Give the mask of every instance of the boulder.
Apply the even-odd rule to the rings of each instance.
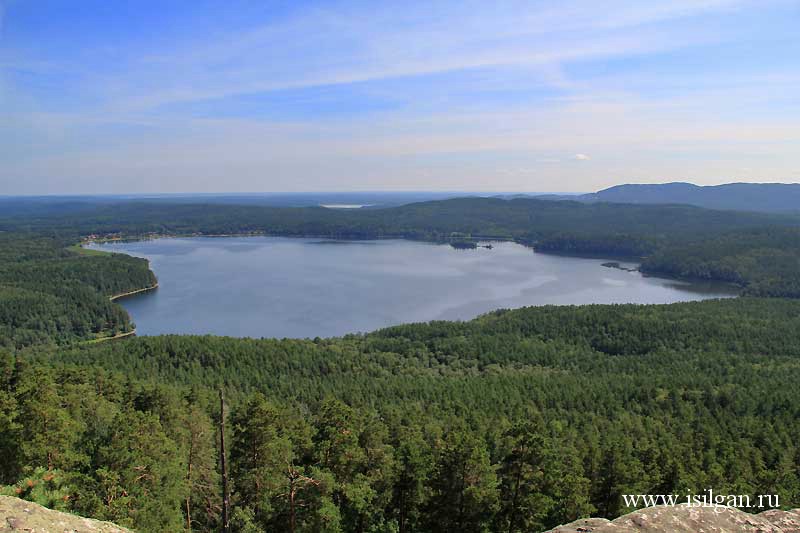
[[[620,517],[612,521],[595,518],[583,519],[554,528],[550,533],[775,533],[800,533],[800,509],[788,511],[771,510],[756,514],[747,513],[734,508],[724,507],[693,507],[683,504],[675,506],[657,506],[638,510]]]
[[[37,504],[16,498],[5,496],[0,496],[0,533],[20,532],[35,533],[132,533],[130,530],[108,522],[104,522],[48,509]]]

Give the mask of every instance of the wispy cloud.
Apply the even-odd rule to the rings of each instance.
[[[286,21],[253,29],[242,34],[223,35],[212,43],[176,43],[174,51],[133,64],[124,77],[112,80],[126,100],[109,102],[115,108],[140,110],[174,103],[226,98],[238,95],[312,87],[373,82],[387,79],[418,77],[466,70],[504,68],[527,68],[552,85],[565,86],[569,84],[561,69],[562,63],[614,57],[626,57],[715,42],[729,38],[705,26],[702,31],[685,32],[651,25],[706,13],[715,9],[729,9],[741,2],[719,1],[711,2],[671,2],[666,6],[635,6],[619,1],[619,10],[587,2],[573,2],[557,9],[532,9],[529,3],[510,3],[504,10],[449,4],[446,10],[422,4],[412,7],[393,4],[377,13],[365,15],[362,5],[338,12],[313,9]],[[161,78],[159,86],[143,88],[133,80]]]
[[[761,169],[764,178],[777,179],[794,171],[800,138],[800,79],[791,50],[797,48],[796,28],[787,22],[788,1],[692,0],[657,2],[569,0],[558,4],[513,0],[497,3],[455,1],[370,4],[348,1],[326,7],[297,4],[279,16],[244,12],[233,18],[225,13],[175,13],[174,32],[148,33],[149,23],[156,24],[156,12],[123,35],[104,29],[106,20],[78,21],[95,29],[86,35],[38,28],[14,28],[15,40],[0,50],[0,185],[10,190],[24,175],[31,191],[63,186],[65,176],[89,190],[218,189],[364,188],[376,184],[406,188],[486,188],[480,180],[503,174],[501,190],[586,190],[624,176],[645,180],[672,171],[701,180],[720,180],[744,167]],[[8,9],[6,24],[15,24],[15,12],[34,9],[23,2]],[[591,159],[591,164],[556,164]],[[148,17],[146,6],[135,16]]]

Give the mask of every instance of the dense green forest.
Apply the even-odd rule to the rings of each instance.
[[[219,234],[253,232],[288,235],[312,235],[355,238],[398,237],[434,239],[447,239],[451,233],[457,233],[534,241],[559,232],[580,232],[661,236],[675,235],[686,236],[771,225],[800,226],[800,217],[712,210],[680,205],[640,205],[537,200],[532,198],[455,198],[447,200],[422,202],[381,209],[328,209],[321,207],[288,208],[221,204],[166,204],[162,202],[132,202],[90,205],[83,209],[44,207],[19,216],[0,218],[0,229],[13,230],[61,231],[68,230],[81,235],[118,233],[130,236],[157,234]]]
[[[712,487],[721,494],[778,494],[782,507],[800,506],[800,301],[778,296],[797,296],[799,233],[793,217],[719,212],[676,206],[623,206],[523,200],[465,199],[355,212],[220,205],[211,206],[148,204],[69,206],[52,211],[31,209],[0,224],[0,491],[54,507],[131,526],[140,531],[219,531],[222,512],[218,392],[223,390],[233,532],[310,531],[375,532],[448,531],[539,531],[589,514],[610,517],[626,512],[621,494],[698,492]],[[246,233],[363,237],[402,236],[465,243],[480,236],[509,238],[555,253],[644,256],[644,271],[742,284],[746,294],[772,296],[656,306],[603,305],[528,308],[490,313],[471,321],[403,325],[367,334],[328,339],[237,339],[208,336],[167,336],[87,342],[133,328],[126,313],[108,297],[156,283],[145,259],[86,251],[74,244],[87,235],[139,237],[149,234]]]
[[[615,516],[625,511],[621,493],[682,493],[707,489],[736,494],[778,494],[785,507],[800,504],[800,361],[800,301],[744,298],[662,306],[631,305],[530,308],[492,313],[471,321],[405,325],[341,339],[259,340],[181,336],[143,338],[57,349],[38,348],[4,360],[0,396],[5,490],[54,506],[152,531],[180,530],[190,519],[194,531],[218,529],[220,513],[216,388],[228,391],[228,441],[234,531],[288,531],[292,519],[300,531],[536,531],[589,514]]]
[[[782,296],[796,298],[800,297],[800,229],[770,227],[729,232],[714,237],[674,242],[657,250],[642,263],[642,271],[657,274],[666,274],[681,277],[727,281],[744,286],[748,294],[764,296]]]
[[[75,247],[68,249],[69,240],[50,236],[23,234],[0,234],[0,347],[19,348],[27,345],[54,341],[60,343],[111,335],[131,330],[133,326],[127,314],[123,309],[109,301],[109,296],[153,285],[156,279],[146,260],[121,254],[86,253]]]

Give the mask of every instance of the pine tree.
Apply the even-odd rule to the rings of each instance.
[[[239,410],[232,413],[232,436],[230,457],[231,477],[236,480],[234,497],[235,505],[249,508],[253,512],[256,522],[264,526],[269,523],[280,510],[273,508],[283,483],[281,479],[286,466],[292,462],[293,458],[291,443],[286,437],[280,434],[279,411],[261,395],[257,395]]]
[[[117,418],[117,429],[111,437],[110,442],[99,451],[99,467],[96,474],[102,493],[103,504],[102,513],[103,518],[144,531],[178,531],[184,527],[181,508],[186,496],[184,481],[185,470],[174,442],[166,436],[159,421],[154,415],[126,409]]]
[[[220,484],[217,468],[217,452],[215,446],[216,432],[210,417],[199,405],[190,401],[181,419],[184,431],[183,439],[186,470],[186,493],[184,510],[187,530],[209,531],[217,529],[221,507],[221,500],[218,489]]]
[[[431,484],[433,491],[427,510],[429,520],[427,526],[431,531],[442,532],[456,531],[471,532],[482,531],[488,527],[498,506],[499,493],[497,477],[484,442],[472,433],[456,429],[446,436]]]
[[[85,426],[82,422],[73,418],[71,414],[65,407],[65,402],[58,392],[61,387],[57,386],[52,372],[40,367],[27,367],[21,364],[16,376],[16,399],[19,406],[19,419],[25,421],[20,438],[20,453],[23,463],[30,468],[43,467],[49,470],[57,469],[68,470],[86,462],[87,458],[77,446]]]
[[[22,458],[20,452],[21,431],[25,420],[20,419],[19,407],[15,397],[12,382],[14,376],[15,360],[9,353],[0,351],[0,455],[3,459],[0,463],[0,485],[15,482],[20,474]]]
[[[422,511],[428,497],[426,484],[433,470],[433,459],[430,449],[419,428],[412,427],[403,429],[398,438],[399,442],[396,448],[396,480],[394,486],[394,506],[397,510],[397,519],[400,533],[417,530],[421,519]]]
[[[545,528],[545,522],[554,504],[552,496],[545,494],[546,482],[547,456],[550,452],[549,445],[541,432],[540,425],[528,419],[513,426],[504,436],[505,455],[502,459],[499,472],[502,481],[500,487],[502,505],[498,525],[500,530],[511,532],[519,531],[524,532],[541,530]]]

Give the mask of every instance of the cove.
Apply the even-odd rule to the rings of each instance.
[[[252,237],[194,237],[97,244],[93,248],[148,258],[159,280],[158,289],[117,300],[127,309],[137,326],[137,335],[180,334],[209,334],[242,337],[313,338],[364,332],[402,323],[436,320],[467,320],[494,309],[551,304],[666,303],[735,296],[735,291],[721,285],[699,285],[641,275],[637,272],[602,266],[608,260],[568,257],[535,253],[532,249],[511,242],[493,243],[492,249],[458,250],[448,245],[404,240],[342,241],[308,238]]]

